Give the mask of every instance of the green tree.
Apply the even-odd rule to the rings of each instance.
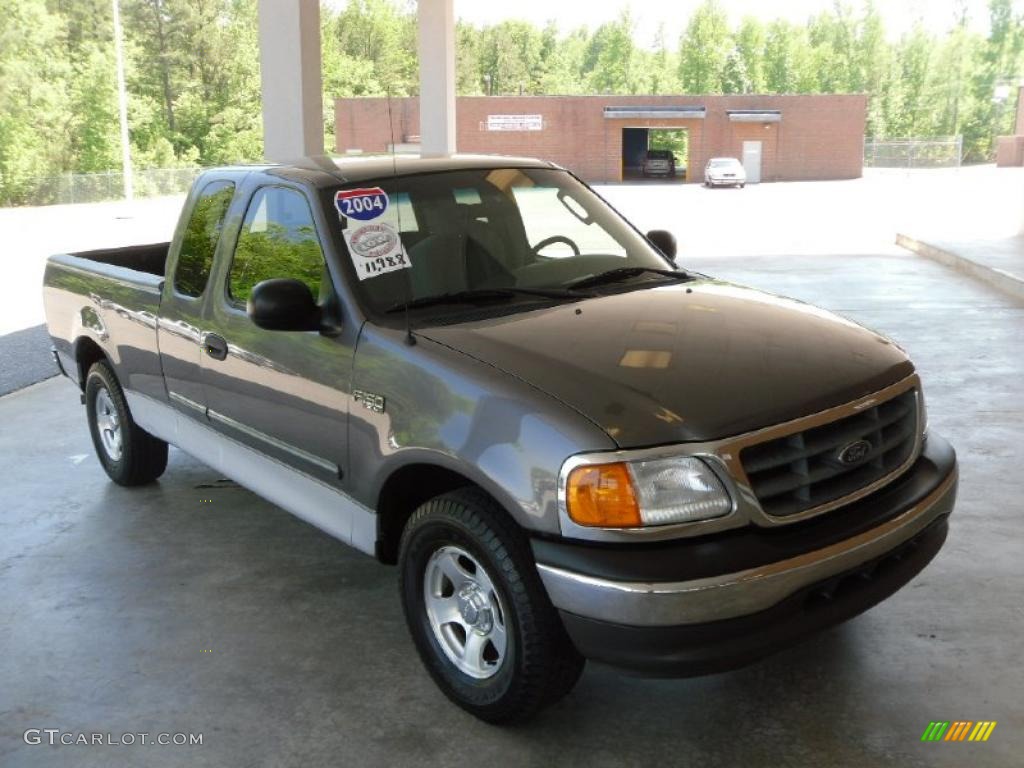
[[[746,17],[741,22],[735,37],[736,51],[742,64],[750,92],[757,93],[763,92],[766,88],[765,71],[765,52],[766,38],[764,25],[757,19],[752,17]]]
[[[723,89],[723,78],[729,55],[733,48],[726,15],[716,0],[706,0],[694,11],[680,40],[679,65],[679,79],[684,90],[690,94],[721,93]]]
[[[649,77],[650,92],[656,94],[677,93],[680,89],[678,74],[678,65],[676,56],[668,47],[665,30],[665,24],[660,24],[656,32],[654,50],[647,63],[647,69]]]
[[[855,74],[851,83],[853,90],[869,94],[866,134],[871,137],[888,135],[890,124],[898,121],[898,112],[901,107],[898,81],[896,75],[893,49],[886,41],[883,22],[871,0],[865,4],[864,14],[858,26],[854,47]]]
[[[969,92],[967,88],[968,69],[974,57],[975,41],[968,27],[969,19],[966,3],[958,0],[955,25],[941,45],[932,72],[932,93],[935,105],[935,116],[933,120],[933,130],[939,135],[956,135],[962,131],[964,115],[968,107]]]
[[[1012,132],[1015,115],[1014,102],[1016,87],[1020,79],[1022,50],[1024,43],[1024,29],[1020,16],[1014,16],[1012,0],[989,0],[990,33],[984,43],[977,43],[976,62],[972,69],[971,85],[977,127],[965,141],[971,154],[980,157],[986,157],[994,152],[994,137]]]
[[[521,21],[504,21],[483,29],[481,33],[480,46],[481,79],[487,87],[487,92],[497,95],[504,94],[535,93],[542,78],[541,56],[543,41],[540,31],[531,24]]]
[[[62,20],[58,56],[66,64],[64,86],[67,99],[67,114],[60,124],[63,131],[60,143],[63,169],[75,171],[101,171],[120,166],[116,92],[113,76],[114,64],[111,3],[101,0],[60,0],[48,3],[49,11]]]
[[[175,158],[207,164],[215,164],[257,159],[262,153],[262,127],[258,106],[260,97],[256,0],[123,0],[128,23],[125,28],[128,48],[133,144],[138,146],[139,165],[165,161],[168,143]]]
[[[802,93],[813,92],[817,87],[810,47],[807,38],[806,30],[795,26],[784,20],[775,20],[769,24],[766,33],[764,64],[765,87],[769,93]]]
[[[586,28],[578,28],[559,40],[557,44],[551,51],[545,62],[545,70],[538,84],[538,93],[557,95],[583,94],[586,90],[585,83],[585,64],[588,51],[590,35]]]
[[[861,80],[857,59],[856,40],[857,34],[856,21],[848,7],[837,2],[832,11],[820,13],[811,19],[807,26],[807,38],[810,44],[816,77],[815,91],[827,93],[849,93],[861,90]]]
[[[895,81],[898,91],[899,103],[889,124],[889,136],[906,137],[924,135],[930,130],[932,116],[932,106],[928,89],[930,68],[936,43],[920,21],[900,41],[895,51],[896,69]]]
[[[416,21],[413,3],[409,0],[400,4],[382,0],[350,0],[335,19],[330,33],[336,36],[340,52],[353,59],[371,63],[375,81],[380,90],[375,95],[390,93],[396,96],[415,95],[418,91],[418,71]]]
[[[456,24],[456,92],[460,95],[479,95],[483,93],[480,71],[480,60],[479,39],[476,29],[460,20]]]
[[[60,143],[53,141],[54,136],[67,137],[66,123],[69,111],[64,87],[70,71],[60,51],[65,30],[62,18],[48,11],[43,0],[0,0],[0,202],[7,204],[21,202],[33,189],[32,177],[42,176],[62,166],[68,159]]]
[[[752,89],[749,75],[746,68],[746,62],[737,49],[733,49],[728,54],[722,74],[722,91],[727,94],[751,93]]]
[[[591,69],[589,80],[590,91],[597,93],[619,94],[636,93],[643,90],[643,70],[640,64],[641,54],[635,47],[633,40],[634,32],[634,23],[628,11],[623,11],[615,21],[609,22],[598,27],[590,41],[586,57]]]

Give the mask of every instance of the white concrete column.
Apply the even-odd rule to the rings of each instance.
[[[432,156],[451,154],[456,151],[455,46],[455,26],[453,0],[418,0],[418,47],[420,70],[420,129],[422,154]]]
[[[259,0],[258,10],[265,155],[271,162],[284,162],[324,152],[319,0]]]

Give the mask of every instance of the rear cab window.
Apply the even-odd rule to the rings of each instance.
[[[221,180],[211,182],[204,186],[197,199],[183,236],[174,277],[174,288],[181,295],[192,298],[198,298],[204,292],[211,270],[214,256],[226,214],[236,187],[231,181]]]

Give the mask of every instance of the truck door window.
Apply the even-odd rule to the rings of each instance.
[[[228,296],[234,303],[244,304],[249,297],[252,287],[262,281],[273,278],[295,278],[307,284],[315,298],[321,297],[321,289],[327,290],[329,281],[325,280],[325,261],[308,202],[302,194],[294,190],[281,187],[266,187],[257,191],[249,205],[235,249],[228,280]]]
[[[234,183],[227,181],[214,181],[205,186],[197,199],[183,237],[174,276],[174,287],[177,292],[187,297],[198,297],[203,293],[211,270],[214,255],[226,213],[235,190]]]

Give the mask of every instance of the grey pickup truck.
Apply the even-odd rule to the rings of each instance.
[[[674,238],[663,229],[641,234],[576,176],[545,161],[485,156],[365,157],[210,170],[197,178],[171,243],[51,256],[44,276],[44,300],[56,364],[80,389],[98,459],[113,481],[124,486],[154,482],[166,468],[170,443],[281,507],[386,564],[398,564],[400,595],[410,633],[427,671],[453,702],[490,723],[522,719],[566,695],[589,659],[646,675],[689,676],[718,672],[752,661],[870,608],[902,587],[934,557],[945,540],[958,482],[954,450],[927,426],[921,382],[905,352],[884,337],[823,310],[676,267]]]

